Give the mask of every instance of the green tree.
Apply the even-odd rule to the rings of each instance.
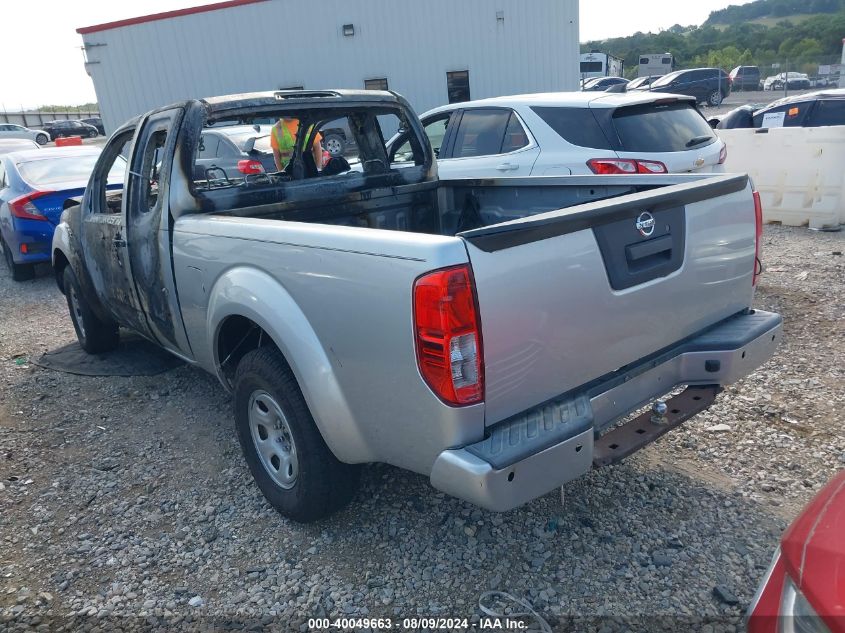
[[[608,52],[625,60],[626,75],[634,74],[641,54],[669,52],[673,55],[679,68],[718,66],[728,70],[737,65],[759,65],[767,73],[772,63],[784,63],[788,58],[793,69],[838,60],[842,47],[842,39],[845,34],[845,0],[759,0],[738,6],[734,6],[713,13],[701,27],[675,25],[670,29],[657,34],[637,32],[633,36],[585,43],[584,50],[596,49]],[[771,17],[777,12],[779,18],[816,11],[823,12],[800,21],[782,20],[770,27],[747,21],[763,17]]]

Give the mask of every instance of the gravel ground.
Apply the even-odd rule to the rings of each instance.
[[[27,361],[74,339],[64,301],[49,275],[18,285],[0,270],[0,630],[109,630],[217,627],[305,631],[309,616],[392,617],[397,630],[406,616],[442,616],[478,622],[480,593],[495,589],[528,600],[556,630],[674,630],[735,631],[785,526],[823,483],[845,464],[845,349],[845,235],[767,225],[763,238],[766,267],[756,305],[785,315],[785,337],[777,356],[756,374],[726,390],[714,407],[621,464],[595,472],[566,486],[564,506],[556,492],[506,514],[492,514],[436,492],[423,477],[378,464],[366,468],[361,491],[348,509],[321,523],[305,526],[290,523],[271,510],[250,479],[233,432],[229,398],[211,376],[184,366],[156,377],[89,378],[48,371]]]

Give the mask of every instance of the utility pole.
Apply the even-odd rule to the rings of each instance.
[[[838,84],[840,88],[845,88],[845,72],[843,72],[845,65],[845,37],[842,41],[843,45],[843,48],[840,69],[839,84]]]
[[[785,64],[786,70],[784,74],[784,97],[788,96],[789,62],[787,57]]]

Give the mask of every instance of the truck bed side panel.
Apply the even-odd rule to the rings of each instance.
[[[231,309],[253,305],[293,369],[317,423],[334,454],[346,461],[382,461],[427,474],[438,454],[446,448],[482,438],[484,429],[483,405],[455,409],[438,401],[418,373],[413,333],[412,289],[415,278],[433,269],[467,262],[465,247],[459,238],[258,219],[193,216],[178,219],[174,232],[175,269],[186,326],[198,359],[209,371],[217,372],[213,346],[220,315],[207,314],[209,304],[234,274],[242,285]],[[355,436],[355,442],[338,442],[338,438]],[[336,384],[337,390],[321,389],[321,385]]]

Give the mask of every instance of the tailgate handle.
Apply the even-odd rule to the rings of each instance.
[[[626,248],[626,257],[629,263],[637,262],[641,260],[665,253],[669,257],[672,251],[673,243],[671,235],[666,235],[644,242],[628,245]]]

